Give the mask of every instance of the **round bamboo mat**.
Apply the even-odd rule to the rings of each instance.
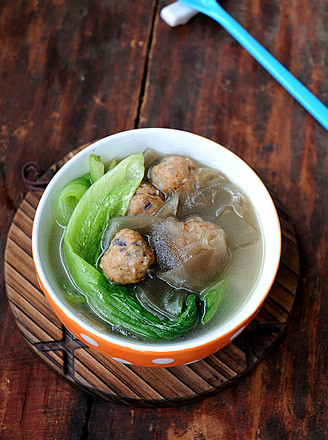
[[[110,359],[96,352],[74,337],[60,322],[50,307],[38,284],[33,264],[31,248],[31,236],[34,213],[43,192],[34,190],[27,193],[14,218],[8,236],[5,255],[5,278],[7,297],[17,324],[29,346],[48,366],[63,378],[87,392],[109,401],[137,406],[170,406],[187,403],[209,396],[234,383],[250,372],[264,357],[278,340],[285,330],[294,303],[299,275],[299,251],[292,224],[286,212],[276,196],[271,193],[278,212],[282,228],[282,258],[275,282],[262,308],[251,324],[231,343],[223,349],[205,359],[190,365],[167,368],[149,368],[129,366]],[[68,155],[61,161],[50,168],[42,177],[42,183],[49,180],[64,163],[86,145]],[[38,184],[33,187],[38,190]]]

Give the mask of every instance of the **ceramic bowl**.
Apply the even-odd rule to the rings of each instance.
[[[33,258],[39,283],[51,306],[61,321],[72,334],[89,346],[105,355],[123,363],[147,367],[166,367],[192,363],[220,350],[240,334],[256,315],[269,292],[275,278],[279,264],[281,249],[281,233],[279,220],[275,207],[267,189],[253,170],[242,160],[226,148],[203,137],[183,131],[159,128],[146,128],[127,131],[106,137],[94,143],[70,159],[55,175],[44,192],[37,209],[33,225],[32,242]],[[236,314],[223,325],[204,336],[189,340],[171,343],[144,343],[128,340],[97,330],[80,318],[77,314],[61,297],[49,261],[49,242],[50,232],[53,222],[54,204],[57,194],[68,182],[88,172],[88,156],[93,153],[101,156],[102,160],[107,161],[115,157],[123,158],[133,153],[139,152],[147,148],[152,148],[160,153],[185,155],[207,164],[222,171],[230,180],[238,185],[250,200],[256,212],[262,232],[263,244],[263,256],[262,265],[258,279],[253,289]]]

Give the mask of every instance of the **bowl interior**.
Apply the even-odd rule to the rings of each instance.
[[[281,234],[278,216],[271,198],[266,188],[251,168],[237,156],[227,149],[205,138],[178,130],[154,128],[127,131],[110,136],[94,143],[76,155],[60,169],[50,182],[41,199],[34,220],[32,239],[33,258],[40,278],[51,297],[58,304],[65,314],[92,333],[117,344],[131,347],[136,349],[171,350],[178,350],[182,348],[191,348],[217,338],[233,330],[255,312],[267,295],[274,280],[279,263],[281,246]],[[255,286],[238,312],[224,325],[201,337],[179,343],[158,345],[127,341],[113,335],[100,333],[80,319],[76,314],[61,298],[57,293],[58,285],[51,269],[48,252],[50,232],[52,227],[54,204],[58,193],[68,182],[88,172],[88,156],[93,153],[101,156],[102,160],[107,161],[115,157],[123,158],[133,153],[139,152],[148,148],[153,149],[161,154],[178,154],[188,156],[220,170],[245,193],[251,202],[258,218],[261,230],[263,243],[263,254],[261,271]]]

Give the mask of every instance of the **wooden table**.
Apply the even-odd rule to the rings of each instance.
[[[0,58],[1,244],[3,251],[13,217],[27,191],[21,177],[22,166],[28,161],[37,161],[44,171],[82,144],[115,132],[138,127],[170,127],[194,132],[210,138],[228,147],[249,163],[277,194],[294,224],[301,255],[301,277],[293,312],[283,339],[257,367],[253,372],[237,384],[199,402],[175,408],[139,408],[109,403],[76,389],[58,377],[31,352],[18,329],[8,304],[3,282],[0,293],[0,439],[144,439],[232,439],[237,440],[326,439],[328,434],[327,374],[328,370],[328,301],[327,297],[328,269],[328,178],[327,132],[243,49],[218,25],[207,17],[199,15],[186,25],[170,29],[158,16],[166,1],[88,0],[16,1],[2,0],[0,7]],[[281,1],[224,1],[223,6],[320,99],[328,105],[328,12],[325,0]]]

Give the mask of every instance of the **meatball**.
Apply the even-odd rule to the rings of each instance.
[[[194,178],[193,173],[197,166],[190,159],[179,156],[167,156],[159,163],[152,168],[150,172],[150,181],[158,188],[165,193],[170,194],[179,189],[181,190],[185,186]]]
[[[190,244],[195,241],[201,239],[202,235],[207,234],[210,238],[212,231],[215,235],[221,228],[213,223],[203,221],[202,217],[189,217],[184,223],[183,229],[185,234],[184,235],[186,244]]]
[[[141,214],[148,214],[150,215],[156,212],[160,209],[164,202],[164,198],[161,192],[149,183],[144,183],[139,186],[131,200],[127,213],[127,215],[134,216]]]
[[[150,266],[154,261],[154,254],[139,232],[132,230],[128,228],[124,228],[116,233],[112,240],[110,245],[102,257],[100,262],[100,266],[107,278],[111,281],[121,284],[139,283],[145,277]]]

